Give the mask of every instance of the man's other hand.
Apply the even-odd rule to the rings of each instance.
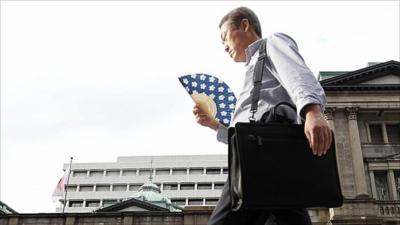
[[[198,123],[203,126],[208,127],[214,130],[216,130],[219,128],[219,124],[215,119],[211,117],[204,111],[200,108],[199,104],[196,104],[193,108],[193,114],[195,115],[197,123]]]
[[[326,154],[331,144],[332,140],[332,135],[331,130],[328,123],[325,118],[324,118],[319,105],[312,104],[308,105],[304,108],[305,122],[304,131],[307,138],[310,144],[310,147],[315,155],[321,156]]]

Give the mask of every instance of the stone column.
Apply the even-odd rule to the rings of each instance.
[[[65,225],[75,225],[75,216],[67,215],[66,214]]]
[[[371,183],[372,194],[374,199],[377,200],[378,200],[378,197],[376,187],[374,172],[371,170],[370,172],[369,170],[369,174]]]
[[[388,172],[388,179],[389,193],[392,201],[393,200],[399,200],[398,196],[397,195],[396,184],[395,180],[394,173],[393,169],[389,169]]]
[[[123,220],[122,224],[125,225],[132,225],[133,223],[133,216],[129,215],[123,215]]]
[[[335,135],[334,117],[334,112],[336,111],[336,107],[328,107],[325,109],[324,116],[326,120],[327,120],[330,127],[334,134]],[[340,163],[342,163],[338,160],[337,160],[338,168],[338,172],[340,177],[341,170],[340,169],[341,167]],[[339,158],[337,154],[338,154],[337,151],[338,148],[336,143],[336,137],[332,137],[335,139],[335,143],[334,143],[336,150],[336,157],[337,159]]]
[[[10,217],[9,219],[9,223],[7,224],[12,225],[18,225],[19,224],[19,220],[18,222],[19,218],[17,217]]]
[[[360,108],[354,107],[345,107],[348,114],[349,137],[350,147],[351,152],[352,156],[353,167],[355,183],[356,198],[359,197],[368,197],[366,178],[364,170],[364,165],[361,147],[359,131],[357,121],[357,113]]]
[[[383,140],[385,144],[388,144],[389,143],[387,134],[386,125],[387,124],[383,123],[381,124],[382,128],[381,126],[382,132]]]
[[[336,111],[336,107],[328,107],[326,108],[325,109],[324,116],[328,123],[330,127],[334,134],[335,134],[334,117],[334,112]],[[328,214],[326,220],[329,221],[331,217],[332,218],[333,218],[335,214],[335,209],[330,207],[326,214]],[[339,177],[341,178],[341,167],[340,163],[342,163],[338,160],[337,160]],[[338,148],[336,144],[336,137],[333,137],[335,140],[336,156],[336,158],[339,159],[337,151]],[[342,185],[341,183],[340,181],[340,185]],[[343,191],[343,186],[342,189]]]
[[[327,107],[325,110],[324,115],[326,120],[328,121],[329,125],[333,132],[335,132],[334,123],[334,112],[336,111],[336,107]]]

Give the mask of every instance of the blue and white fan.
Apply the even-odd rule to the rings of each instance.
[[[222,124],[227,127],[229,126],[232,114],[235,108],[236,98],[234,94],[227,84],[221,80],[213,76],[205,74],[193,74],[182,76],[178,78],[186,90],[195,102],[199,104],[201,109],[205,111],[212,117]]]

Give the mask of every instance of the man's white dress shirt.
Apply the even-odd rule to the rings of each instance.
[[[297,107],[297,115],[292,115],[296,121],[300,122],[301,114],[304,107],[309,104],[316,104],[320,105],[323,112],[326,102],[326,97],[323,89],[311,71],[306,65],[301,55],[299,54],[297,44],[292,38],[285,34],[281,33],[275,33],[266,39],[266,46],[267,60],[266,60],[258,104],[258,110],[255,115],[256,120],[260,119],[262,115],[279,102],[286,102],[291,103]],[[259,54],[259,49],[263,39],[259,39],[250,45],[246,50],[246,58],[244,84],[241,92],[238,96],[235,109],[232,116],[230,126],[234,126],[238,122],[248,122],[251,115],[250,110],[252,98],[253,82],[253,73]],[[217,140],[227,144],[227,128],[220,125],[217,131]]]

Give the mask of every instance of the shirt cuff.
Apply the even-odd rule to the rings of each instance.
[[[227,144],[228,142],[228,130],[225,126],[219,125],[219,128],[217,130],[217,140],[220,142]]]
[[[301,119],[303,122],[305,119],[305,114],[304,110],[306,106],[312,104],[319,105],[321,109],[321,112],[324,112],[324,104],[320,102],[316,99],[305,99],[305,100],[298,102],[296,106],[298,110],[298,115]]]

